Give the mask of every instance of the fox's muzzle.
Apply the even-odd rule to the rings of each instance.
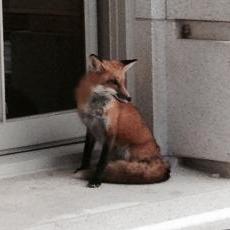
[[[132,98],[131,97],[124,94],[118,92],[116,95],[116,97],[119,101],[126,102],[130,102]]]

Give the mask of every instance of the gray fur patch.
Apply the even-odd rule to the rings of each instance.
[[[106,129],[107,119],[104,115],[104,110],[106,106],[110,103],[111,99],[111,97],[105,94],[101,93],[94,92],[90,99],[88,104],[88,108],[86,112],[80,112],[80,115],[84,123],[95,137],[98,141],[102,142],[104,141]]]
[[[98,115],[100,116],[93,115],[86,113],[82,113],[81,116],[83,121],[90,131],[98,141],[103,142],[104,140],[106,128],[105,123],[106,125],[106,119],[102,117],[104,116]]]
[[[111,100],[111,98],[106,95],[102,94],[102,95],[98,93],[94,93],[89,103],[89,106],[92,111],[95,110],[99,109],[99,110],[104,108]]]

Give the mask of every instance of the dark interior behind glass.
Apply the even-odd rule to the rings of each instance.
[[[52,112],[71,109],[75,107],[73,92],[76,82],[85,70],[84,9],[83,0],[64,0],[3,0],[4,38],[5,75],[7,118],[11,118]]]

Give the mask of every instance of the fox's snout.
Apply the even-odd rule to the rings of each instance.
[[[130,96],[128,93],[129,92],[124,91],[126,92],[118,91],[117,90],[117,94],[116,92],[115,98],[121,102],[126,103],[130,102],[132,98]]]
[[[119,101],[127,103],[130,102],[132,98],[131,98],[129,93],[125,87],[125,85],[120,85],[120,88],[117,90],[116,97]]]
[[[119,99],[129,102],[133,99],[128,95],[128,96],[119,92],[115,95],[119,98],[117,99]]]

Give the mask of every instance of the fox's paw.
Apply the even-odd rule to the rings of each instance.
[[[88,186],[90,188],[96,188],[100,186],[101,185],[101,181],[94,179],[93,179],[89,181]]]

